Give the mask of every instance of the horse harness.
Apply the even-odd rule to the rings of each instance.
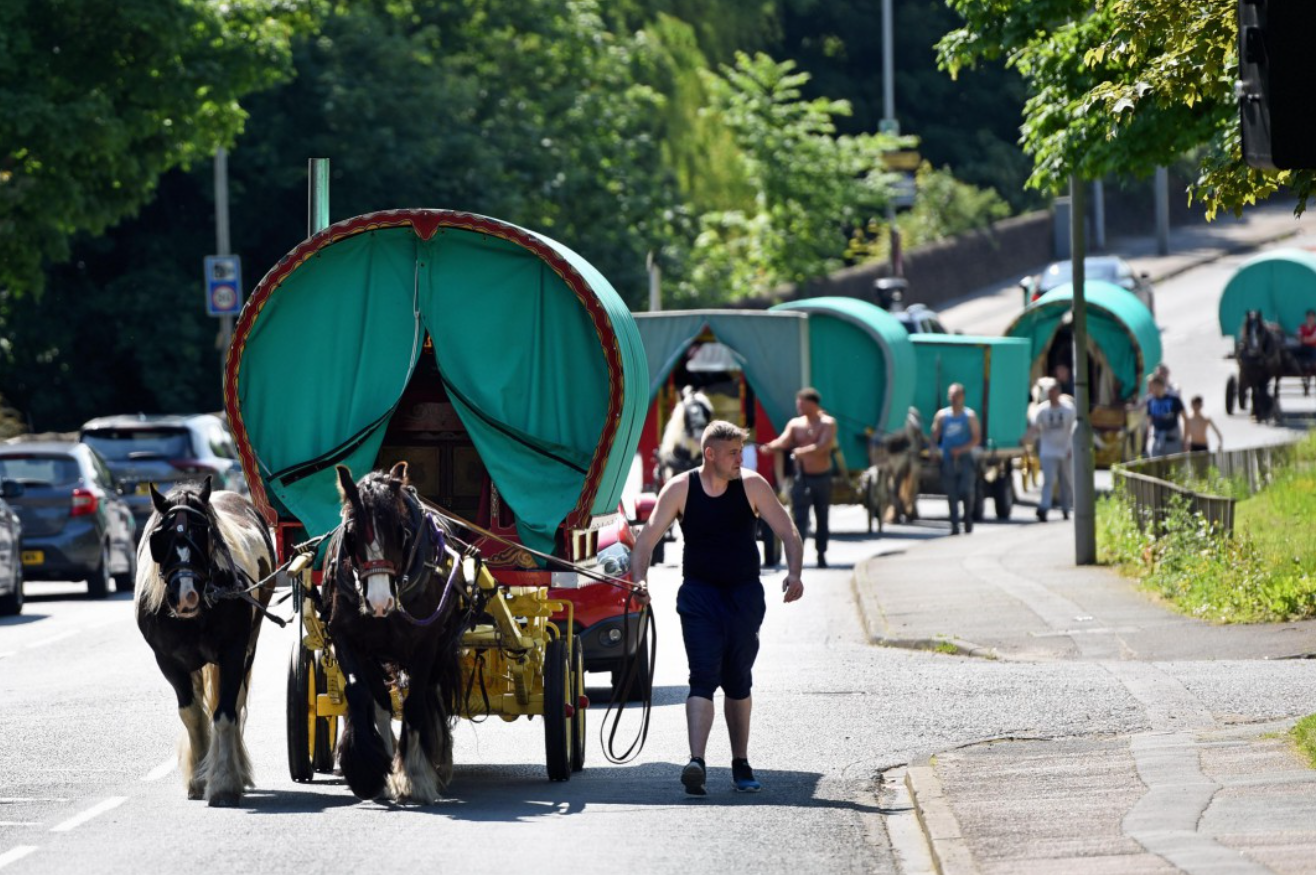
[[[156,527],[148,536],[148,545],[152,559],[160,566],[160,574],[169,585],[189,579],[200,593],[205,607],[212,608],[221,600],[238,598],[246,601],[266,617],[282,626],[286,626],[286,621],[270,613],[267,608],[250,595],[251,591],[263,585],[267,581],[252,581],[246,572],[231,562],[235,585],[230,587],[217,587],[208,571],[211,553],[210,546],[214,539],[212,519],[205,512],[183,504],[176,504],[163,513]],[[190,518],[199,518],[204,546],[194,535],[196,527],[187,523]],[[203,565],[198,565],[193,556],[207,558]],[[187,548],[187,559],[183,558],[179,546]]]

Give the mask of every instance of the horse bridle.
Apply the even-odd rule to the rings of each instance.
[[[194,527],[184,521],[185,515],[199,516],[207,540],[209,540],[211,523],[209,516],[202,511],[183,504],[172,506],[163,514],[156,528],[147,538],[152,558],[160,567],[161,575],[170,586],[186,578],[205,582],[205,587],[199,587],[208,606],[214,603],[208,574],[199,570],[191,557],[206,557],[208,566],[209,554],[208,547],[203,547],[193,536]],[[189,549],[189,558],[186,562],[180,559],[177,549],[180,541]]]
[[[425,511],[413,487],[407,486],[404,501],[409,509],[411,528],[403,530],[403,538],[409,545],[401,573],[396,564],[386,558],[361,560],[351,556],[353,574],[352,583],[361,611],[365,612],[366,597],[364,581],[371,574],[386,573],[390,580],[390,592],[395,604],[395,612],[414,625],[427,626],[439,618],[447,607],[460,564],[454,560],[439,603],[434,612],[426,619],[417,619],[406,610],[403,597],[423,584],[428,578],[432,570],[438,570],[447,546],[445,533],[435,517]],[[365,519],[361,520],[363,534],[367,541],[374,541],[374,522],[367,511]],[[421,542],[429,541],[434,549],[427,551],[429,555],[422,555],[420,550]],[[343,550],[343,542],[339,541],[339,555]],[[365,512],[364,501],[361,508]]]

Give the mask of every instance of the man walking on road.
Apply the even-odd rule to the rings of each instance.
[[[1072,435],[1077,416],[1075,406],[1064,396],[1060,382],[1053,381],[1047,387],[1047,402],[1038,407],[1023,441],[1025,445],[1035,437],[1039,443],[1038,451],[1043,474],[1042,494],[1037,511],[1038,520],[1045,522],[1052,503],[1058,504],[1064,519],[1068,519],[1073,500],[1072,447]]]
[[[706,796],[705,749],[715,716],[714,693],[720,685],[724,694],[724,714],[731,742],[733,787],[740,793],[761,790],[747,759],[751,711],[752,668],[759,649],[759,631],[766,609],[756,534],[757,520],[761,515],[782,542],[789,569],[783,582],[784,602],[793,602],[803,595],[801,576],[803,548],[801,538],[769,484],[758,473],[741,469],[745,432],[729,422],[713,421],[702,434],[703,465],[672,479],[662,489],[651,517],[639,535],[632,557],[632,576],[643,593],[654,546],[678,517],[684,538],[683,581],[676,600],[689,667],[690,692],[685,705],[691,757],[680,777],[688,795]]]
[[[965,390],[962,384],[953,382],[948,389],[949,406],[939,410],[934,417],[931,435],[932,443],[940,449],[942,484],[948,498],[952,536],[960,533],[959,503],[964,502],[964,532],[972,532],[976,471],[972,451],[982,442],[979,422],[974,411],[964,406]]]
[[[791,491],[792,508],[795,525],[802,539],[809,534],[809,513],[813,510],[816,527],[815,538],[818,568],[827,568],[825,556],[829,538],[829,512],[831,497],[831,455],[837,431],[836,420],[821,409],[819,392],[812,388],[803,388],[796,395],[797,416],[789,422],[781,435],[761,448],[767,452],[790,449],[795,463],[795,474]]]

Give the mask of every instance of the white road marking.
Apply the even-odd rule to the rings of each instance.
[[[26,649],[32,649],[44,646],[73,637],[81,633],[82,629],[75,629],[54,636],[29,643],[26,645]]]
[[[145,776],[141,780],[144,782],[150,782],[158,780],[174,771],[176,767],[176,760],[171,758],[154,768]]]
[[[100,815],[117,807],[127,801],[129,797],[111,797],[50,829],[54,832],[67,832],[88,821]]]
[[[19,860],[37,850],[38,846],[24,846],[20,845],[15,847],[8,851],[0,854],[0,870],[9,864]]]

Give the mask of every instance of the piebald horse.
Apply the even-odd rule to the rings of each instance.
[[[328,628],[336,656],[347,677],[348,713],[338,752],[344,777],[355,795],[365,800],[385,796],[399,801],[426,804],[437,802],[452,776],[452,734],[461,679],[459,650],[465,626],[462,591],[466,585],[460,557],[448,544],[448,532],[442,522],[424,509],[407,479],[407,464],[401,461],[388,472],[373,471],[354,483],[347,467],[337,467],[343,521],[327,545],[324,590],[327,600]],[[392,727],[392,690],[405,690],[400,737],[395,743]]]
[[[179,748],[179,766],[190,799],[205,798],[212,807],[237,805],[246,787],[254,786],[250,759],[242,737],[251,670],[263,613],[272,593],[272,584],[248,591],[275,571],[276,555],[267,526],[252,504],[240,495],[225,490],[212,494],[209,476],[203,484],[181,483],[162,496],[151,484],[150,491],[155,510],[148,521],[138,549],[138,570],[134,598],[137,624],[176,695],[180,718],[186,731]]]

